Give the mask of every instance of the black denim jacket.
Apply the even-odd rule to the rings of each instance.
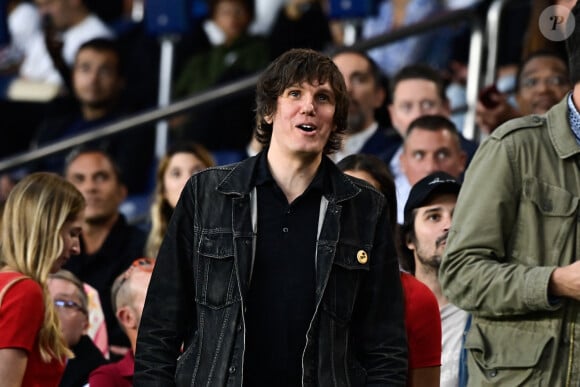
[[[150,285],[140,326],[136,354],[134,386],[242,386],[244,350],[244,298],[250,284],[255,238],[252,220],[256,198],[252,178],[256,164],[255,156],[237,164],[209,169],[192,176],[184,189],[161,247]],[[325,193],[321,205],[324,216],[317,243],[316,262],[316,309],[308,330],[302,364],[304,386],[361,386],[366,385],[405,386],[407,371],[407,345],[404,324],[404,308],[398,265],[387,219],[384,197],[365,183],[343,175],[330,160],[324,157],[330,177],[331,192]]]

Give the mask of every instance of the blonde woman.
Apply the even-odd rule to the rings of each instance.
[[[58,386],[63,373],[66,359],[73,356],[62,335],[59,322],[52,299],[47,289],[48,273],[55,273],[73,255],[79,254],[81,227],[84,218],[85,200],[82,195],[74,186],[55,174],[41,172],[29,175],[21,180],[12,190],[7,200],[2,220],[2,233],[0,251],[0,378],[3,387],[19,386],[44,387]]]
[[[215,165],[214,159],[208,150],[203,146],[197,143],[191,142],[175,143],[159,162],[156,174],[155,187],[153,201],[150,211],[151,228],[148,237],[145,249],[145,256],[154,258],[156,257],[171,216],[184,186],[191,175],[204,169]]]

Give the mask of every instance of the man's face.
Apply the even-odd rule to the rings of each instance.
[[[73,14],[73,10],[75,10],[78,5],[76,0],[35,0],[35,3],[42,17],[49,17],[53,27],[58,31],[64,31],[74,25]]]
[[[401,167],[409,182],[412,185],[433,172],[442,171],[459,178],[465,168],[466,160],[466,154],[460,147],[457,139],[451,131],[444,129],[435,131],[427,130],[416,127],[409,134],[405,140],[400,158]]]
[[[107,107],[114,103],[119,96],[123,87],[124,83],[118,71],[118,59],[114,53],[110,51],[104,51],[88,48],[78,52],[73,69],[73,83],[75,95],[83,105],[95,108]]]
[[[411,240],[407,241],[407,247],[413,251],[416,261],[418,261],[417,270],[435,271],[436,272],[440,265],[442,256],[446,245],[446,241],[451,224],[453,214],[457,199],[457,194],[440,194],[434,196],[430,201],[423,206],[416,209],[416,214],[414,224],[415,237]]]
[[[87,204],[85,215],[86,222],[90,224],[105,222],[117,216],[120,204],[123,202],[127,194],[127,190],[116,177],[113,166],[109,160],[102,154],[98,152],[88,152],[80,155],[71,162],[65,174],[66,179],[72,183],[82,193],[86,200]]]
[[[148,286],[151,279],[152,272],[136,271],[131,274],[131,281],[130,285],[132,289],[132,294],[131,309],[135,314],[135,318],[137,323],[135,328],[137,328],[139,324],[142,314],[144,307]]]
[[[348,128],[349,132],[354,133],[360,132],[372,124],[375,120],[374,111],[381,106],[385,97],[385,93],[383,89],[376,84],[373,76],[371,67],[366,58],[354,53],[340,53],[332,59],[342,74],[345,81],[350,100],[348,119]]]
[[[66,280],[55,278],[50,278],[47,283],[48,290],[53,300],[58,301],[73,301],[76,305],[69,304],[65,306],[57,306],[56,311],[61,324],[61,328],[64,337],[68,345],[72,346],[77,344],[89,325],[88,318],[85,310],[81,310],[82,304],[79,291],[73,283]]]
[[[215,9],[213,20],[218,25],[225,35],[227,44],[232,42],[245,33],[251,20],[250,15],[248,11],[241,1],[237,0],[223,0],[218,3]]]
[[[393,93],[393,102],[389,107],[389,111],[392,123],[395,129],[404,137],[411,122],[420,116],[429,115],[441,115],[446,117],[450,117],[450,110],[447,102],[442,100],[437,91],[437,87],[435,83],[431,81],[417,78],[418,79],[407,79],[399,82],[396,86]]]
[[[266,121],[273,124],[273,128],[270,151],[275,151],[291,157],[309,158],[314,157],[321,157],[325,146],[332,132],[336,129],[334,123],[335,103],[335,95],[329,83],[312,85],[306,82],[287,87],[278,98],[275,114],[271,117],[266,117]]]
[[[566,66],[560,59],[550,56],[541,56],[532,59],[526,64],[521,73],[519,81],[519,89],[517,93],[516,98],[520,111],[523,115],[536,114],[543,114],[562,99],[571,88],[568,78],[568,74]]]

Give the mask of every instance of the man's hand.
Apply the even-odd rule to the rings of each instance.
[[[508,101],[506,96],[502,94],[493,94],[489,96],[497,105],[492,108],[487,108],[479,101],[477,102],[476,109],[476,122],[482,133],[489,134],[493,132],[498,126],[511,119],[521,116],[521,113],[514,108]]]
[[[557,296],[571,298],[580,301],[580,261],[578,261],[569,265],[555,269],[550,278],[549,285],[549,294],[553,296]]]

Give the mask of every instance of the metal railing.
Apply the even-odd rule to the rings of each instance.
[[[224,97],[252,90],[256,84],[260,74],[255,74],[232,83],[206,91],[168,105],[142,112],[108,125],[93,129],[89,132],[81,134],[29,151],[0,160],[0,172],[2,172],[71,148],[83,143],[112,135],[127,130],[135,130],[144,125],[152,123],[186,111]],[[471,28],[471,40],[469,54],[469,70],[467,90],[467,103],[468,113],[474,110],[477,96],[477,91],[481,82],[481,61],[483,49],[482,23],[475,9],[462,9],[444,13],[440,15],[418,23],[400,28],[391,32],[355,43],[352,47],[365,50],[383,45],[404,38],[454,24],[470,22]],[[466,137],[474,138],[474,116],[467,115],[466,120],[466,127],[464,131]]]

